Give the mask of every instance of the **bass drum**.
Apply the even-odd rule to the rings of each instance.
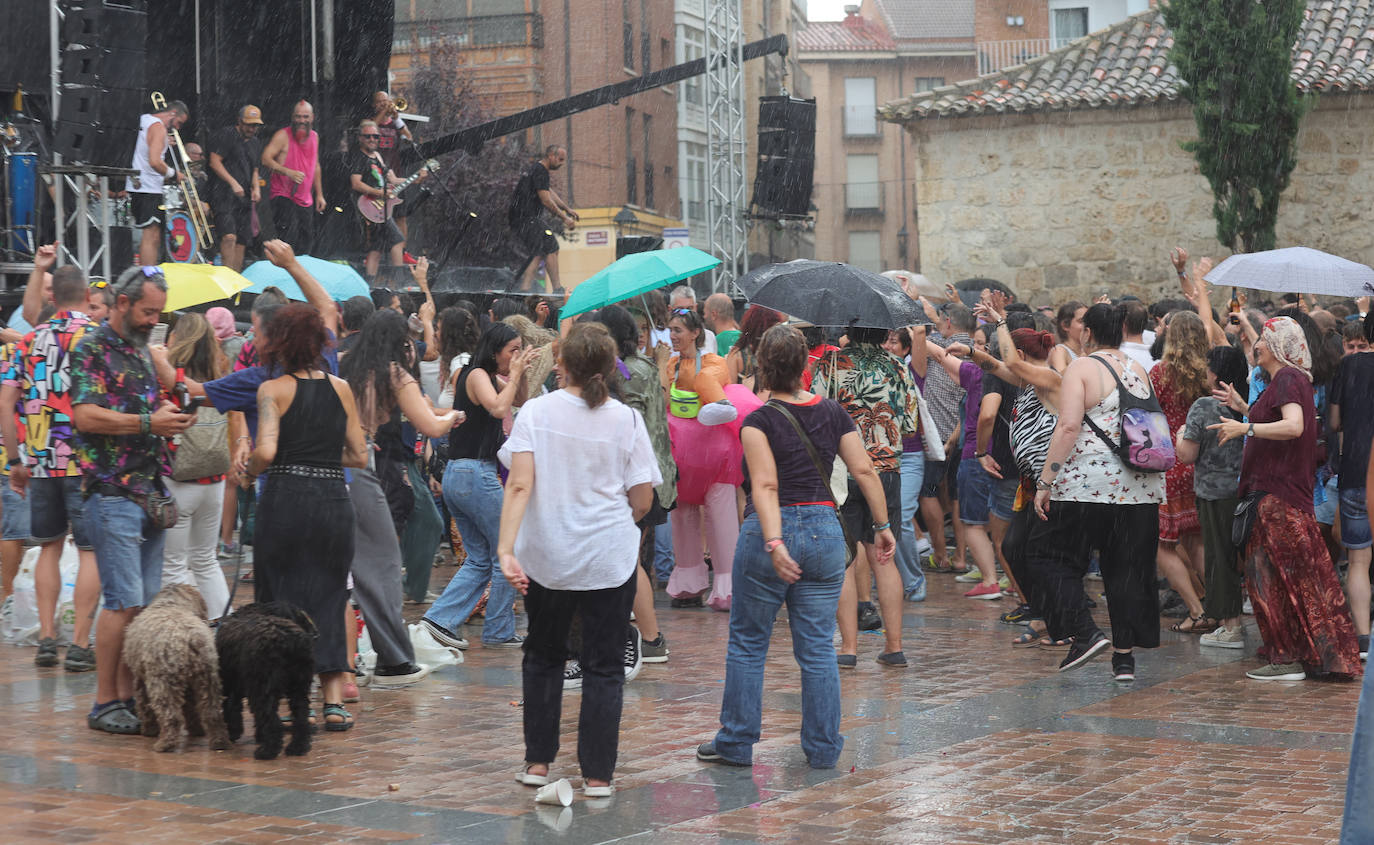
[[[166,213],[165,234],[165,249],[170,261],[178,263],[186,263],[195,260],[200,250],[198,239],[191,216],[183,209]]]

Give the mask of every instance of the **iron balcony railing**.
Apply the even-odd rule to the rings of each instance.
[[[408,53],[416,49],[423,50],[442,44],[452,45],[462,49],[476,49],[505,46],[526,46],[536,48],[543,47],[543,18],[539,13],[525,14],[480,16],[395,22],[392,53]],[[412,39],[418,42],[412,46]]]

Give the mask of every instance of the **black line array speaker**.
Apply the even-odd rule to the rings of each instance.
[[[764,212],[784,216],[807,216],[810,210],[814,170],[816,113],[815,98],[802,99],[785,96],[765,96],[760,98],[759,119],[758,158],[752,205]]]
[[[128,168],[137,138],[139,117],[148,107],[143,88],[147,15],[144,9],[132,3],[113,3],[96,0],[63,0],[61,78],[62,82],[55,146],[66,162]]]

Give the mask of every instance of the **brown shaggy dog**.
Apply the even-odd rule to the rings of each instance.
[[[165,586],[126,629],[122,654],[134,677],[136,710],[145,736],[158,736],[155,750],[162,752],[185,749],[187,728],[195,736],[208,734],[210,749],[226,749],[231,746],[223,720],[220,678],[213,634],[206,623],[207,607],[198,590],[192,585],[176,584]]]

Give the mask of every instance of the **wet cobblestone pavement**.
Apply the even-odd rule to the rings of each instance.
[[[1053,672],[1063,652],[1009,646],[1018,629],[996,622],[1013,604],[962,599],[951,576],[933,575],[927,602],[904,606],[905,671],[874,663],[883,641],[875,634],[862,634],[858,669],[843,673],[845,751],[834,771],[810,771],[798,746],[800,686],[785,623],[776,627],[766,677],[764,728],[752,770],[698,763],[692,750],[714,734],[723,680],[727,616],[704,609],[671,610],[660,591],[658,612],[672,652],[668,664],[649,665],[627,686],[616,793],[612,799],[578,799],[567,809],[534,805],[533,790],[514,782],[522,757],[518,651],[482,650],[471,626],[466,660],[406,690],[363,690],[351,733],[318,733],[310,756],[256,762],[248,737],[228,751],[213,752],[198,738],[181,754],[156,754],[151,739],[97,734],[84,725],[96,678],[32,666],[33,649],[0,647],[0,814],[6,843],[547,842],[663,841],[668,842],[1120,843],[1328,843],[1338,836],[1358,684],[1253,682],[1245,679],[1259,636],[1247,617],[1247,650],[1200,649],[1196,637],[1165,632],[1160,650],[1138,652],[1135,684],[1114,684],[1105,657],[1072,674]],[[562,751],[552,773],[578,782],[574,756],[578,693],[566,695]],[[435,568],[434,589],[440,590],[455,569]]]

